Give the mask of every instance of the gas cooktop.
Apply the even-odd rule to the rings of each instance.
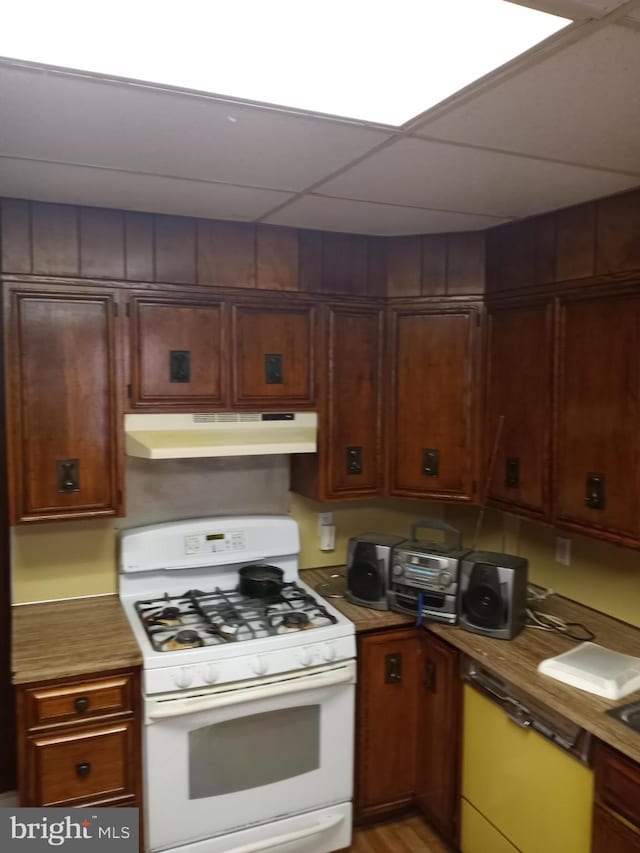
[[[322,627],[336,623],[336,618],[321,603],[295,583],[284,583],[277,595],[261,598],[251,598],[234,589],[228,590],[216,589],[210,592],[193,589],[179,595],[166,594],[159,598],[137,601],[135,607],[155,651],[173,651],[242,641]]]

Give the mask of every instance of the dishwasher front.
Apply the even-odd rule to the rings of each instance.
[[[592,737],[586,731],[550,710],[533,702],[520,691],[483,668],[469,658],[464,658],[462,673],[464,688],[461,826],[461,853],[589,853],[590,847],[593,792],[593,773],[590,767]]]

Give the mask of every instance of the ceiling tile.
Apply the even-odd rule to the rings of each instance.
[[[295,200],[280,211],[266,217],[265,222],[296,227],[388,236],[422,233],[437,233],[483,229],[507,221],[501,218],[462,214],[384,204],[377,204],[311,195],[307,195]]]
[[[255,189],[154,176],[141,175],[91,168],[20,160],[0,157],[0,196],[26,198],[35,200],[167,213],[179,215],[237,220],[253,220],[289,198],[290,194],[272,190]]]
[[[425,122],[417,133],[425,136],[508,150],[580,164],[640,173],[640,31],[629,27],[609,25],[534,65],[524,68],[517,74],[440,117]]]
[[[482,213],[505,218],[527,216],[546,210],[550,210],[631,188],[640,184],[640,177],[623,175],[461,146],[415,139],[404,139],[395,142],[318,188],[318,192],[333,196],[478,214]]]
[[[391,132],[337,120],[291,114],[281,110],[234,104],[197,96],[29,68],[19,68],[0,61],[0,154],[115,168],[286,190],[301,190],[364,153],[388,137]]]

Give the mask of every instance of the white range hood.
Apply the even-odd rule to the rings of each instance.
[[[229,413],[209,414],[125,414],[125,448],[127,455],[150,459],[166,459],[301,453],[315,453],[317,448],[317,413]]]

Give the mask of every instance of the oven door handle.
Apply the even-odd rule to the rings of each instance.
[[[265,841],[260,841],[254,842],[231,849],[226,853],[258,853],[282,846],[288,843],[310,837],[324,832],[336,826],[344,820],[344,815],[338,814],[326,818],[314,826],[284,834]]]
[[[312,675],[301,676],[267,684],[200,695],[162,700],[148,700],[144,722],[151,723],[160,720],[269,698],[282,696],[307,690],[332,687],[355,682],[355,662],[349,661],[345,666]]]

